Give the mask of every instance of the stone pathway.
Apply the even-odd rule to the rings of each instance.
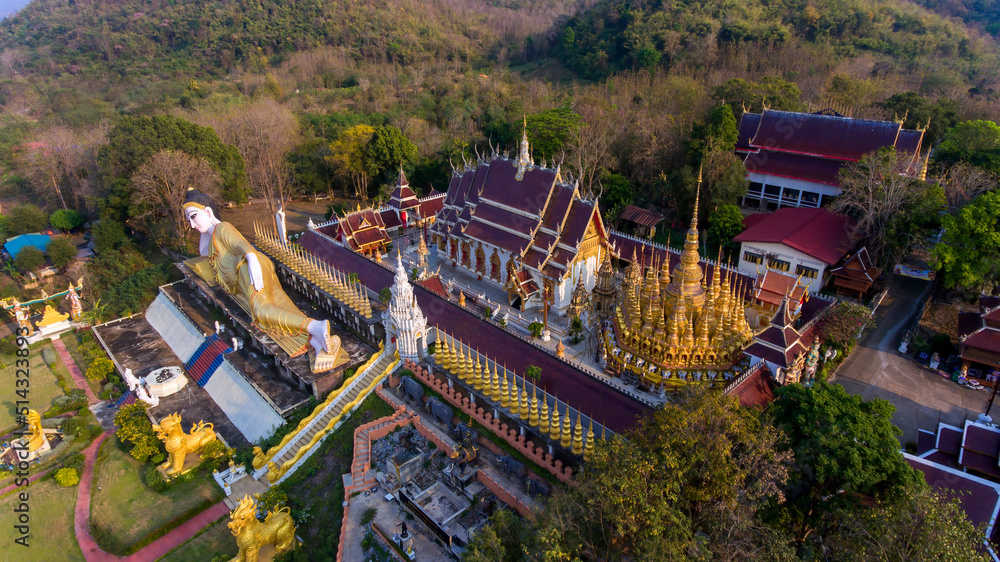
[[[112,555],[102,550],[93,539],[89,530],[90,500],[95,461],[99,450],[104,441],[113,434],[106,432],[97,438],[92,444],[82,451],[85,457],[85,462],[79,485],[74,518],[74,529],[77,540],[87,562],[109,562],[114,561],[147,562],[156,560],[186,542],[205,527],[229,513],[229,508],[222,501],[207,509],[129,557],[120,557]]]
[[[63,342],[57,337],[52,337],[51,341],[61,360],[66,367],[75,382],[77,387],[83,390],[87,396],[88,404],[93,405],[101,402],[93,393],[90,387],[75,361]]]
[[[50,467],[36,474],[32,475],[28,478],[29,483],[33,483],[50,472],[53,469]],[[0,498],[22,487],[16,484],[12,484],[0,490]]]

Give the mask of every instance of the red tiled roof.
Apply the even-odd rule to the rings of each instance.
[[[574,190],[569,186],[557,184],[554,188],[551,196],[543,214],[541,224],[553,230],[557,230],[561,227],[573,201]]]
[[[475,219],[473,219],[463,233],[468,237],[486,242],[515,254],[519,254],[527,248],[530,243],[530,239],[515,234],[495,227]]]
[[[759,153],[752,153],[747,156],[744,163],[748,173],[755,173],[793,179],[834,186],[839,186],[839,173],[844,162],[836,160],[831,160],[795,154],[774,152],[764,150]]]
[[[444,204],[445,198],[444,194],[436,194],[424,198],[420,200],[420,217],[425,218],[432,217],[442,210]]]
[[[750,145],[750,141],[756,133],[760,123],[761,114],[744,112],[741,117],[738,129],[738,138],[735,149],[741,152],[757,151],[758,149]]]
[[[781,272],[768,269],[756,279],[754,287],[754,298],[762,302],[777,306],[781,304],[782,300],[787,294],[793,302],[797,303],[801,301],[806,292],[806,288],[798,282],[798,278]]]
[[[486,166],[490,168],[490,182],[486,183],[481,197],[534,215],[539,215],[548,198],[551,189],[556,179],[555,170],[536,168],[530,168],[525,171],[520,181],[516,180],[517,168],[513,162],[505,160],[496,160],[487,165],[481,165],[480,168]]]
[[[632,205],[628,205],[619,215],[619,219],[629,221],[647,227],[652,227],[664,219],[662,214]]]
[[[648,412],[648,408],[533,346],[457,307],[418,285],[413,291],[430,325],[441,328],[450,334],[461,334],[467,341],[476,342],[481,352],[491,357],[505,359],[507,367],[522,374],[531,364],[540,367],[542,371],[539,387],[558,394],[559,398],[616,432],[623,432],[635,424],[638,417]],[[344,271],[356,273],[362,284],[374,290],[392,286],[393,273],[338,244],[333,244],[312,232],[308,232],[299,240],[302,245],[322,259]]]
[[[783,352],[761,343],[753,343],[744,350],[744,354],[749,356],[756,357],[780,367],[787,368],[788,366],[787,358]]]
[[[774,390],[777,386],[770,372],[765,365],[761,364],[746,378],[741,381],[735,386],[727,388],[724,393],[738,397],[742,407],[758,407],[763,408],[775,400]]]
[[[402,226],[402,222],[395,209],[387,209],[379,213],[381,219],[386,229],[392,229]]]
[[[995,524],[995,518],[1000,508],[1000,485],[966,473],[944,466],[929,459],[922,459],[909,454],[904,454],[907,463],[913,468],[922,472],[927,482],[932,488],[949,493],[958,499],[970,521],[978,528],[986,528],[987,537],[991,535]]]
[[[420,281],[416,284],[434,293],[443,298],[447,298],[447,292],[438,275],[436,275]]]
[[[522,215],[496,206],[486,201],[482,201],[475,209],[475,219],[495,225],[507,228],[513,231],[529,235],[537,224],[537,217],[527,217]]]
[[[758,128],[750,142],[752,146],[764,148],[771,151],[779,151],[852,161],[856,161],[866,154],[886,146],[895,146],[902,126],[894,121],[881,121],[847,118],[838,116],[770,110],[764,109]]]
[[[961,341],[962,345],[968,347],[995,353],[1000,353],[1000,331],[987,328],[966,337]]]
[[[736,242],[780,243],[800,251],[831,265],[836,264],[846,255],[852,245],[849,235],[850,222],[847,217],[833,213],[823,208],[782,208],[763,219],[734,238]]]
[[[596,220],[596,212],[593,203],[579,199],[575,199],[573,203],[563,229],[560,241],[564,244],[571,247],[576,248],[582,240],[592,219]]]

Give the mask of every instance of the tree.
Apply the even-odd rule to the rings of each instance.
[[[96,357],[91,363],[87,369],[85,375],[87,379],[96,382],[105,381],[116,370],[113,363],[108,357]]]
[[[1000,210],[1000,193],[994,191],[982,194],[955,214],[943,217],[944,234],[939,244],[934,248],[933,253],[937,266],[941,272],[945,286],[950,288],[961,287],[989,293],[994,285],[1000,282]]]
[[[721,245],[728,245],[732,243],[732,240],[744,230],[743,223],[743,216],[737,205],[720,205],[711,211],[708,217],[709,226],[708,231],[710,240],[714,240]]]
[[[954,126],[958,121],[958,101],[950,99],[943,98],[935,102],[915,92],[907,92],[900,94],[896,94],[885,100],[874,105],[885,110],[888,117],[903,119],[903,127],[912,129],[926,127],[924,143],[928,146],[938,142],[947,129]]]
[[[365,148],[365,157],[367,161],[367,168],[371,171],[373,176],[379,176],[387,173],[391,175],[398,171],[400,165],[407,165],[413,163],[417,158],[417,147],[396,127],[387,125],[375,127],[372,135]]]
[[[944,204],[944,191],[904,174],[908,165],[908,157],[900,155],[893,147],[886,147],[862,157],[857,163],[843,167],[840,172],[841,194],[830,207],[832,211],[847,214],[856,220],[854,236],[866,246],[874,261],[884,267],[894,265],[937,219],[937,213]]]
[[[246,173],[250,192],[263,199],[271,217],[292,197],[298,185],[292,182],[289,158],[301,135],[300,124],[289,108],[268,97],[263,97],[243,107],[237,108],[223,118],[213,123],[223,141],[237,147],[246,165]]]
[[[144,402],[139,401],[121,407],[114,417],[114,423],[117,428],[116,433],[117,438],[123,443],[130,443],[132,447],[130,451],[131,456],[141,462],[146,462],[160,452],[160,442],[153,429],[152,424],[146,413],[147,406]]]
[[[946,165],[964,162],[983,169],[994,175],[1000,175],[1000,125],[992,121],[984,120],[976,120],[959,123],[945,132],[942,142],[937,147],[934,154],[934,162]]]
[[[130,240],[126,234],[122,223],[113,219],[106,218],[95,223],[91,231],[95,246],[95,249],[98,254],[104,254],[116,251],[124,246],[130,244]]]
[[[997,177],[982,169],[963,162],[959,162],[944,172],[939,182],[943,185],[948,207],[952,212],[956,212],[964,207],[970,201],[985,192],[995,190],[997,186]]]
[[[340,175],[352,184],[354,191],[354,196],[360,199],[367,198],[369,180],[373,174],[369,166],[366,150],[369,140],[373,137],[375,129],[369,125],[359,124],[344,131],[337,139],[330,143],[330,155],[326,157],[328,164]]]
[[[841,346],[850,346],[857,340],[861,332],[870,322],[874,322],[871,310],[860,304],[845,301],[841,301],[820,320],[820,331],[824,339]]]
[[[524,374],[525,378],[529,379],[536,382],[541,379],[541,368],[534,365],[529,365],[526,370]]]
[[[922,483],[907,489],[905,497],[898,501],[863,510],[859,513],[839,513],[837,532],[830,535],[831,558],[838,560],[880,560],[926,562],[945,560],[960,562],[986,562],[992,559],[982,549],[984,537],[983,530],[975,528],[969,520],[959,500],[955,497],[936,493]]]
[[[466,551],[462,557],[463,562],[488,562],[511,561],[517,562],[527,559],[524,550],[534,550],[534,535],[536,530],[531,524],[520,518],[509,510],[502,509],[496,511],[490,518],[489,523],[481,528],[470,541]]]
[[[19,167],[23,172],[37,186],[56,195],[63,209],[69,209],[61,185],[68,178],[78,179],[78,171],[81,167],[86,149],[85,142],[78,133],[62,125],[54,125],[42,130],[35,138],[34,142],[26,144],[19,158]]]
[[[48,218],[45,214],[37,205],[31,204],[22,204],[10,209],[6,217],[6,231],[8,235],[14,236],[26,233],[31,233],[43,230],[48,225]]]
[[[159,152],[166,150],[181,152],[206,160],[221,176],[223,197],[228,201],[242,203],[247,200],[247,185],[246,165],[236,147],[223,143],[213,128],[200,126],[181,118],[165,115],[136,117],[127,116],[120,119],[108,135],[108,144],[99,148],[98,155],[101,166],[110,179],[112,184],[102,218],[112,218],[127,224],[130,213],[132,195],[129,184],[130,177],[147,161]]]
[[[182,245],[188,230],[187,220],[182,206],[188,189],[198,189],[214,198],[218,197],[220,176],[205,160],[193,157],[184,152],[164,150],[154,155],[143,164],[133,175],[131,180],[134,208],[133,218],[155,222],[161,216],[165,215],[169,217],[172,228],[172,236],[167,240],[173,240]]]
[[[614,107],[610,107],[602,100],[585,99],[574,105],[574,110],[580,117],[578,127],[571,128],[566,145],[568,162],[571,168],[579,178],[582,193],[602,195],[601,179],[606,169],[613,166],[614,162],[612,147],[626,126],[624,112]]]
[[[56,228],[60,230],[67,231],[73,230],[86,222],[86,218],[81,214],[74,210],[59,209],[52,214],[49,218],[49,222]]]
[[[714,151],[733,152],[738,138],[737,121],[730,105],[721,104],[712,109],[708,121],[695,123],[687,144],[687,151],[694,167],[700,166],[708,154]]]
[[[527,134],[533,155],[538,157],[553,160],[562,153],[564,148],[580,126],[581,118],[567,106],[543,111],[539,113],[527,116]]]
[[[16,267],[24,274],[35,271],[42,267],[45,263],[45,259],[43,253],[37,248],[33,246],[24,246],[18,253],[14,260]]]
[[[779,433],[753,411],[741,408],[736,398],[701,390],[691,390],[644,418],[627,436],[598,442],[575,486],[554,495],[541,519],[542,530],[534,535],[555,538],[560,550],[572,557],[585,555],[589,559],[612,559],[673,560],[690,558],[783,560],[792,558],[781,531],[764,526],[755,511],[767,502],[781,503],[791,454],[777,450]]]
[[[783,503],[774,502],[770,510],[774,520],[790,530],[800,544],[812,537],[823,541],[832,530],[838,513],[848,513],[856,516],[865,512],[872,501],[888,504],[902,497],[908,487],[917,485],[923,478],[907,464],[901,453],[897,436],[901,432],[891,423],[895,407],[885,400],[877,399],[866,402],[837,385],[818,381],[811,386],[787,385],[777,388],[778,399],[770,405],[769,412],[775,423],[787,436],[786,449],[795,456]]]
[[[74,486],[80,482],[79,474],[76,468],[70,468],[63,468],[56,471],[54,478],[57,483],[58,484],[63,487],[69,487]]]
[[[53,265],[58,269],[62,270],[76,259],[78,249],[68,237],[60,236],[51,239],[46,247],[46,252]]]
[[[620,174],[607,173],[602,176],[601,183],[603,187],[603,191],[600,201],[603,205],[604,209],[604,215],[609,222],[615,222],[623,209],[634,202],[634,191],[630,185],[628,179]]]
[[[761,112],[765,104],[769,109],[779,110],[798,111],[804,108],[800,100],[801,90],[793,83],[777,77],[764,77],[758,83],[738,78],[731,79],[724,84],[717,87],[714,94],[715,98],[730,106],[734,115],[741,115],[744,109],[751,112]]]

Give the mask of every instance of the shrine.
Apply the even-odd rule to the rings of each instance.
[[[743,360],[743,349],[754,335],[746,320],[744,295],[750,287],[731,270],[726,270],[716,264],[709,282],[700,262],[697,218],[698,201],[696,196],[694,216],[678,263],[671,273],[668,252],[660,263],[645,267],[633,248],[633,256],[620,289],[617,310],[602,335],[605,345],[608,367],[618,373],[630,373],[652,384],[660,384],[673,377],[681,381],[691,380],[701,381],[703,376],[713,381],[722,371],[731,369]]]
[[[593,289],[597,280],[597,270],[606,249],[607,233],[599,212],[597,201],[582,194],[578,183],[564,176],[559,166],[549,167],[533,162],[525,129],[522,137],[519,155],[514,160],[496,151],[454,172],[443,206],[430,230],[440,255],[454,265],[507,290],[509,306],[522,310],[543,308],[544,297],[543,286],[548,286],[551,293],[551,307],[558,315],[566,314],[572,303],[574,290],[582,280],[587,291]]]

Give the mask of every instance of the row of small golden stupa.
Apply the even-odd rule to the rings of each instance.
[[[566,449],[570,449],[574,455],[583,455],[584,460],[588,460],[593,451],[595,436],[591,419],[584,446],[583,431],[580,413],[576,416],[575,429],[571,432],[570,412],[568,404],[561,425],[558,401],[554,405],[550,416],[548,401],[543,390],[541,401],[537,395],[537,390],[533,384],[530,400],[527,391],[527,381],[522,377],[520,390],[518,386],[518,378],[512,370],[510,383],[507,377],[508,368],[499,366],[494,360],[492,372],[489,365],[491,360],[438,329],[434,356],[437,363],[508,412],[516,419],[527,420],[530,427],[537,428],[542,435],[546,435]]]
[[[335,268],[301,246],[281,243],[276,233],[255,222],[254,226],[255,236],[255,244],[265,252],[334,297],[359,314],[370,320],[373,314],[370,300],[366,291],[358,281],[352,281],[349,275]]]

